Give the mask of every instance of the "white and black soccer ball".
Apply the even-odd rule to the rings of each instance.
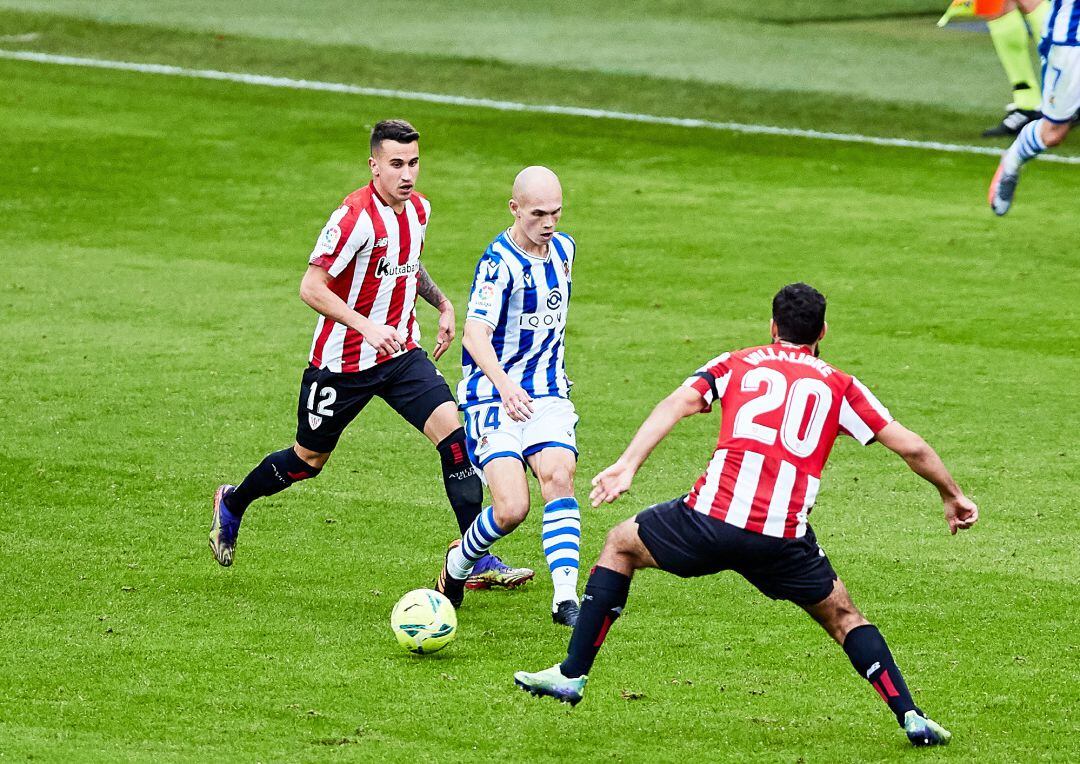
[[[455,638],[457,626],[456,611],[448,599],[442,594],[430,589],[416,589],[405,594],[394,606],[390,619],[392,629],[399,644],[414,654],[429,654],[442,649]]]

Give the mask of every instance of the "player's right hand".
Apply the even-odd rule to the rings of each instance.
[[[499,391],[504,410],[512,420],[520,422],[526,421],[531,417],[533,409],[531,396],[511,380],[505,390],[501,389]]]
[[[592,479],[591,483],[594,487],[590,495],[591,504],[594,508],[605,502],[609,503],[613,502],[622,494],[630,489],[635,472],[629,466],[617,462],[601,472]]]
[[[403,349],[406,344],[405,340],[395,328],[384,325],[372,324],[364,334],[364,341],[371,345],[381,355],[393,355]]]
[[[952,536],[960,530],[971,528],[978,520],[978,506],[965,496],[961,495],[959,497],[947,499],[944,506],[945,516]]]

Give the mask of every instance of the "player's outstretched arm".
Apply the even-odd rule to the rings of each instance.
[[[433,354],[434,359],[438,360],[445,352],[453,341],[456,331],[456,321],[454,308],[451,302],[444,294],[430,276],[422,263],[417,274],[417,294],[440,312],[439,329]]]
[[[366,342],[385,355],[393,355],[405,346],[405,341],[397,330],[392,327],[377,324],[349,307],[344,301],[329,288],[331,277],[328,272],[314,265],[309,265],[300,285],[300,297],[307,305],[327,318],[352,328],[361,334]]]
[[[631,442],[616,462],[592,479],[593,490],[590,495],[593,508],[605,502],[611,503],[631,487],[633,477],[652,451],[670,432],[681,419],[705,410],[707,404],[698,391],[688,387],[680,387],[658,404],[638,430]]]
[[[492,343],[493,328],[483,321],[467,318],[464,328],[462,343],[469,354],[499,392],[503,408],[513,421],[525,421],[529,419],[533,410],[531,397],[522,389],[520,385],[509,377],[502,367]]]
[[[955,535],[960,530],[972,527],[978,519],[978,507],[965,496],[934,449],[920,436],[894,420],[877,433],[876,438],[882,444],[902,457],[912,470],[937,488],[944,504],[945,517],[951,533]]]

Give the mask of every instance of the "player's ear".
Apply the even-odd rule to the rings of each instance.
[[[519,212],[519,206],[517,202],[514,198],[510,198],[508,203],[509,209],[512,215],[516,218]]]
[[[373,156],[369,156],[368,163],[373,177],[379,174],[378,170],[378,166],[377,162]]]
[[[827,322],[823,322],[823,326],[817,341],[820,342],[825,336],[828,330],[828,326]]]
[[[769,326],[770,336],[774,342],[779,339],[778,334],[778,329],[776,324],[774,320],[770,319]]]

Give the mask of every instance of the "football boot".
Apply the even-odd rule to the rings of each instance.
[[[212,523],[209,536],[209,545],[218,563],[222,566],[227,567],[232,565],[240,523],[240,519],[230,512],[225,503],[225,498],[236,488],[231,485],[220,485],[213,496],[213,506]]]
[[[474,566],[472,571],[466,580],[466,587],[475,590],[501,587],[510,589],[519,587],[533,578],[535,574],[533,570],[526,568],[516,568],[508,566],[497,556],[489,553],[479,559]]]
[[[1007,111],[1000,123],[982,132],[982,137],[1013,137],[1019,134],[1020,130],[1029,123],[1042,117],[1041,111],[1035,110],[1025,110],[1016,108],[1014,104],[1009,104]]]
[[[459,608],[463,602],[465,583],[465,579],[457,579],[450,576],[448,569],[448,559],[452,550],[460,546],[461,540],[456,538],[448,547],[444,560],[444,564],[437,580],[435,587],[436,591],[446,596],[455,609]]]
[[[574,628],[578,620],[580,609],[579,604],[572,600],[567,600],[557,604],[552,614],[552,619],[553,623]]]
[[[928,718],[921,715],[915,710],[911,710],[905,713],[904,722],[904,731],[909,741],[915,746],[920,746],[948,745],[951,739],[951,733],[939,724]]]
[[[1006,173],[1003,162],[999,164],[988,190],[988,201],[993,212],[999,216],[1005,215],[1011,207],[1019,179],[1019,174]]]
[[[516,685],[533,695],[551,697],[573,706],[582,700],[585,687],[588,679],[587,674],[573,679],[562,675],[560,663],[550,668],[536,673],[520,671],[515,673],[514,678]]]

